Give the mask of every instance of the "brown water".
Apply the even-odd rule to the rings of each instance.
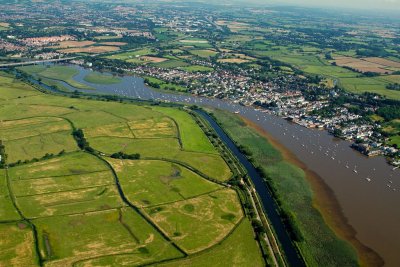
[[[144,99],[163,100],[210,106],[233,112],[240,112],[240,115],[257,125],[283,146],[288,149],[293,157],[299,160],[313,177],[321,181],[320,187],[314,185],[314,189],[321,190],[333,197],[338,206],[334,210],[341,210],[340,214],[336,212],[331,213],[331,217],[328,221],[332,222],[333,228],[340,232],[340,229],[350,239],[354,238],[377,253],[384,261],[386,266],[400,266],[400,171],[388,165],[383,157],[368,158],[352,150],[349,142],[336,139],[324,131],[308,129],[288,122],[278,117],[266,114],[249,107],[245,107],[226,101],[189,96],[169,94],[154,91],[144,86],[142,79],[130,76],[124,77],[122,83],[110,86],[86,83],[83,79],[88,70],[77,67],[81,73],[74,78],[79,82],[87,84],[97,89],[98,93],[114,94]],[[322,201],[321,207],[327,215],[332,207],[325,206]]]

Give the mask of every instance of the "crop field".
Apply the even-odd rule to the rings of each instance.
[[[63,41],[58,44],[58,46],[52,47],[50,48],[69,48],[84,47],[89,46],[95,44],[95,42],[91,41]]]
[[[238,58],[227,58],[225,59],[219,59],[218,62],[225,63],[234,63],[238,64],[250,62],[248,61],[250,60]]]
[[[105,45],[101,45],[99,46],[90,46],[86,47],[70,48],[58,50],[57,51],[64,53],[77,53],[96,54],[100,54],[108,52],[113,52],[118,51],[121,49],[117,46],[111,46]]]
[[[192,66],[180,67],[180,69],[190,72],[210,72],[214,70],[213,68],[199,65],[190,65]]]
[[[379,63],[391,63],[386,60],[373,58],[369,60],[367,59],[361,59],[349,57],[337,57],[336,56],[335,61],[338,66],[345,66],[350,67],[357,70],[357,71],[364,72],[372,72],[384,74],[384,73],[389,74],[394,72],[386,68],[389,67],[381,64]]]
[[[190,50],[189,52],[194,55],[201,57],[206,58],[212,57],[218,54],[218,52],[214,50],[210,50],[210,49],[208,50]]]
[[[7,163],[14,163],[6,169],[0,169],[0,266],[39,266],[39,261],[45,266],[132,266],[162,262],[172,262],[185,265],[187,261],[207,264],[207,257],[201,257],[203,252],[215,259],[225,249],[229,250],[229,261],[246,266],[262,266],[261,255],[248,219],[243,217],[241,204],[236,192],[225,185],[213,181],[227,181],[232,175],[231,170],[189,113],[182,109],[80,99],[43,94],[9,77],[1,76],[0,81],[5,80],[4,86],[0,86],[0,95],[5,96],[0,102],[0,136],[8,155]],[[72,133],[73,129],[82,129],[85,139],[95,151],[91,154],[80,149]],[[108,156],[117,152],[129,154],[140,153],[140,160],[115,159]]]
[[[181,67],[190,66],[190,64],[180,60],[169,60],[162,62],[158,63],[154,63],[155,66],[162,68],[176,68]]]
[[[106,57],[106,58],[110,59],[125,60],[134,59],[143,56],[147,56],[155,54],[155,51],[149,48],[145,48],[145,49],[138,50],[120,53],[111,55]]]

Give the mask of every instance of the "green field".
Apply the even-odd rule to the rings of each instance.
[[[148,82],[149,85],[154,88],[157,89],[165,90],[183,92],[187,92],[187,89],[179,85],[171,83],[166,82],[162,80],[152,77],[147,76],[145,77]]]
[[[68,151],[72,151],[77,149],[76,145],[71,135],[72,130],[69,123],[60,118],[54,118],[38,117],[23,120],[11,120],[0,123],[2,127],[0,130],[0,134],[4,143],[8,149],[8,159],[10,163],[18,161],[30,160],[36,158],[41,158],[47,153],[56,154],[63,150]]]
[[[190,65],[192,66],[181,67],[180,69],[190,72],[210,72],[214,70],[213,68],[204,66],[196,65]]]
[[[163,231],[167,232],[169,236],[188,253],[194,253],[208,248],[222,240],[235,226],[243,216],[241,208],[238,202],[236,194],[234,190],[225,189],[204,195],[199,197],[144,209],[148,215]]]
[[[271,179],[285,210],[291,211],[294,215],[299,228],[304,238],[303,242],[298,242],[297,245],[306,261],[311,266],[357,266],[357,255],[355,250],[346,242],[338,237],[329,227],[325,222],[319,211],[314,208],[313,197],[313,193],[302,169],[285,161],[279,151],[274,148],[265,138],[260,135],[253,129],[249,127],[238,117],[226,112],[220,111],[213,111],[218,120],[231,137],[237,142],[249,149],[252,153],[255,164],[261,166]]]
[[[34,239],[32,229],[27,225],[21,222],[22,223],[8,223],[0,224],[0,266],[38,266],[38,260],[35,253],[34,248]]]
[[[104,85],[117,84],[121,82],[121,79],[117,77],[111,75],[107,75],[96,73],[90,73],[84,77],[84,80],[87,82],[95,84],[100,84]]]
[[[189,52],[194,55],[205,58],[209,58],[214,56],[218,54],[219,53],[213,50],[190,50]]]
[[[66,83],[73,87],[80,89],[89,90],[93,90],[93,88],[84,84],[77,82],[72,78],[77,75],[79,71],[72,67],[68,66],[51,66],[35,65],[33,66],[29,66],[21,67],[17,68],[22,71],[32,75],[36,75],[40,78],[44,78],[51,79],[57,81],[61,81]]]
[[[153,49],[149,48],[146,48],[142,49],[133,51],[125,52],[111,55],[106,57],[106,58],[110,59],[114,59],[128,61],[126,60],[134,59],[141,56],[154,55],[155,53],[155,51]]]
[[[0,136],[8,155],[7,163],[16,163],[0,172],[0,266],[39,266],[39,260],[46,266],[133,266],[163,262],[173,262],[184,266],[188,261],[207,263],[207,259],[199,255],[213,254],[212,260],[219,256],[222,248],[229,250],[229,260],[242,266],[262,266],[261,253],[247,218],[243,217],[241,204],[236,192],[218,181],[227,181],[232,175],[231,170],[190,114],[185,109],[129,104],[72,98],[43,94],[10,77],[0,76],[0,117]],[[91,154],[80,149],[72,133],[73,129],[82,129],[85,139],[95,151]],[[108,155],[116,152],[139,153],[141,160],[112,159]],[[244,239],[238,247],[237,241]]]
[[[0,222],[3,221],[8,221],[21,219],[18,213],[15,209],[13,205],[12,199],[8,190],[7,183],[6,175],[4,170],[0,170]]]
[[[187,266],[198,267],[207,266],[213,262],[218,262],[218,265],[226,267],[235,266],[251,267],[260,266],[264,266],[263,260],[257,252],[258,248],[254,242],[254,238],[251,237],[252,232],[251,225],[247,220],[243,220],[234,231],[227,239],[222,241],[219,245],[205,252],[191,256],[184,260],[167,262],[163,264],[157,264],[157,266],[173,267],[174,266]],[[236,244],[233,247],[232,244]]]
[[[176,60],[172,59],[173,60],[168,60],[163,62],[151,64],[153,65],[160,68],[174,68],[190,66],[190,64],[186,62],[180,60]]]
[[[182,166],[176,164],[163,161],[150,160],[130,161],[108,159],[120,178],[121,185],[130,202],[139,207],[156,205],[183,200],[207,193],[221,188],[222,187],[204,179],[200,176]]]

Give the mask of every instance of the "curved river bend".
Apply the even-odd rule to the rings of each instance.
[[[123,76],[120,84],[110,85],[99,85],[86,82],[83,78],[92,71],[74,65],[80,72],[73,78],[78,82],[88,85],[96,89],[96,93],[110,94],[148,100],[157,100],[193,104],[212,107],[238,113],[267,132],[275,139],[289,150],[312,171],[322,178],[333,192],[348,222],[356,230],[356,238],[362,243],[377,252],[385,260],[385,266],[400,266],[400,210],[400,171],[387,164],[383,157],[368,158],[351,149],[349,142],[334,138],[325,131],[310,129],[288,122],[281,118],[263,112],[250,107],[246,107],[224,100],[168,93],[153,90],[145,86],[142,79],[132,76]],[[77,90],[65,83],[61,83],[68,89]],[[78,90],[86,93],[94,93],[94,91]]]

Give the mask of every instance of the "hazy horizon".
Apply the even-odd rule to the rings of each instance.
[[[236,2],[250,2],[263,4],[286,5],[302,6],[311,7],[325,7],[346,8],[359,9],[363,10],[367,9],[372,10],[386,10],[390,11],[399,10],[400,12],[400,0],[323,0],[325,1],[317,0],[279,0],[281,1],[273,0],[236,0]]]

